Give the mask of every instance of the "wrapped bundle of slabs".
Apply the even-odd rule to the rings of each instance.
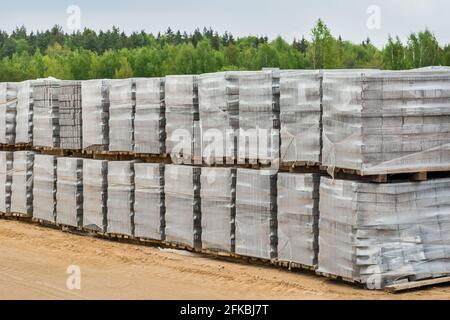
[[[18,151],[13,153],[12,179],[11,190],[11,212],[25,215],[32,216],[33,212],[33,169],[34,153],[30,151]]]
[[[81,101],[81,81],[60,81],[60,88],[58,97],[59,109],[59,125],[60,147],[61,149],[76,150],[82,149],[82,124]]]
[[[134,148],[134,121],[136,98],[136,84],[134,79],[122,79],[118,80],[111,80],[110,88],[109,129],[109,151],[124,151],[133,152]]]
[[[237,176],[236,199],[236,231],[236,253],[241,255],[266,259],[273,259],[277,258],[277,174],[271,171],[243,169],[237,169]]]
[[[364,283],[371,289],[380,289],[397,281],[414,280],[435,277],[450,273],[450,179],[441,179],[415,183],[374,184],[352,181],[333,180],[322,177],[320,191],[321,197],[320,202],[319,271],[343,277]]]
[[[77,158],[67,158],[59,157],[57,160],[57,191],[56,195],[57,199],[57,209],[56,220],[57,224],[67,226],[78,228],[83,225],[83,159]]]
[[[11,193],[12,179],[13,157],[13,152],[5,151],[0,151],[0,209],[0,213],[11,213]]]
[[[167,135],[166,142],[167,153],[171,155],[172,161],[177,164],[191,164],[195,161],[201,160],[201,151],[199,117],[198,94],[197,77],[190,75],[182,75],[180,76],[167,76],[165,84],[166,116],[166,131]]]
[[[59,148],[60,144],[59,129],[59,100],[58,102],[60,87],[60,81],[49,79],[36,81],[33,85],[33,145],[40,147]]]
[[[222,72],[220,73],[207,74],[199,76],[199,107],[201,123],[202,143],[202,152],[203,162],[209,165],[214,164],[223,164],[226,157],[226,164],[234,164],[237,156],[237,134],[239,127],[239,72]]]
[[[82,131],[83,149],[99,151],[107,151],[109,144],[109,103],[110,80],[90,80],[88,81],[82,81]]]
[[[108,183],[107,179],[108,169],[108,161],[103,160],[83,159],[83,228],[94,231],[106,233],[107,231],[107,201]]]
[[[166,213],[165,217],[166,223],[166,240],[177,244],[189,246],[193,248],[201,248],[201,204],[200,191],[201,187],[200,182],[201,168],[189,166],[171,165],[165,165],[165,197]]]
[[[165,240],[165,205],[164,182],[164,164],[138,163],[134,164],[135,176],[135,191],[134,216],[135,236],[141,238],[160,240]]]
[[[282,164],[289,165],[305,162],[319,164],[321,159],[321,75],[320,71],[291,70],[293,71],[283,71],[280,76],[280,136],[281,142],[280,151]]]
[[[57,169],[57,156],[36,154],[34,159],[33,176],[34,174],[33,191],[33,218],[53,223],[56,223],[56,207]]]
[[[228,252],[235,252],[235,227],[236,205],[236,169],[228,168],[202,168],[201,177],[201,212],[202,248]]]
[[[31,144],[33,141],[33,101],[32,94],[34,81],[25,81],[17,84],[18,91],[17,92],[16,120],[15,133],[15,144]]]
[[[108,192],[107,207],[108,211],[107,218],[107,232],[113,234],[117,234],[130,236],[134,236],[134,195],[134,161],[110,161],[108,164]]]
[[[166,154],[166,131],[165,108],[165,78],[140,78],[136,80],[136,110],[134,122],[134,137],[135,141],[134,148],[134,153],[157,154]]]
[[[317,266],[317,261],[319,228],[318,230],[319,210],[319,190],[320,176],[317,174],[306,174],[278,173],[278,197],[277,201],[278,207],[278,260],[296,263],[308,266]]]
[[[15,141],[15,123],[16,119],[17,99],[18,88],[16,83],[0,83],[0,144],[14,145]]]
[[[450,165],[450,70],[429,69],[425,70],[372,72],[325,72],[323,84],[323,162],[331,171],[334,167],[357,170],[361,175],[387,174],[394,173],[448,170]]]
[[[275,70],[263,70],[265,71],[249,72],[239,76],[239,140],[238,161],[243,164],[247,159],[252,163],[258,163],[265,164],[278,162],[280,156],[279,147],[280,142],[279,131],[279,104],[280,100],[279,83],[279,72]]]

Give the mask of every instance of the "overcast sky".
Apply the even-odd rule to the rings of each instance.
[[[368,37],[378,46],[383,46],[389,34],[398,35],[404,40],[409,33],[429,28],[443,45],[450,43],[450,0],[309,0],[184,0],[129,0],[125,1],[103,0],[41,0],[37,1],[2,1],[0,16],[0,29],[10,31],[20,24],[32,30],[44,30],[56,24],[63,26],[67,32],[68,5],[77,5],[81,11],[81,26],[96,29],[107,29],[114,25],[127,32],[144,30],[150,32],[164,31],[169,27],[190,32],[197,27],[211,27],[220,32],[229,31],[238,36],[252,35],[267,35],[271,39],[279,35],[290,41],[295,37],[299,38],[303,35],[309,39],[311,29],[318,18],[322,18],[328,25],[335,36],[341,35],[343,39],[360,42]],[[378,24],[378,7],[380,12],[380,23]],[[368,21],[372,29],[367,28]]]

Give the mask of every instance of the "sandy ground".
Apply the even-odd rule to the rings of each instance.
[[[228,262],[182,252],[161,251],[159,248],[117,243],[85,236],[80,236],[17,221],[0,220],[0,299],[450,299],[450,286],[439,287],[398,295],[367,291],[319,277],[307,272],[291,272],[270,267]],[[80,266],[81,275],[81,290],[68,290],[66,284],[68,277],[67,268],[72,265]]]

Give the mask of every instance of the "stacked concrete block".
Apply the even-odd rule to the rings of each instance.
[[[277,174],[270,171],[243,169],[237,169],[236,203],[236,253],[241,255],[266,259],[277,259]]]
[[[0,144],[14,145],[15,141],[15,124],[16,120],[17,100],[17,96],[18,90],[17,83],[0,83]]]
[[[107,222],[107,232],[113,234],[125,235],[130,236],[134,236],[134,199],[135,195],[134,182],[134,161],[110,161],[108,164],[108,177]]]
[[[201,163],[201,139],[199,119],[198,91],[197,76],[187,75],[181,76],[167,76],[165,84],[166,116],[166,130],[167,136],[166,141],[167,153],[171,155],[172,161],[176,164],[184,164]]]
[[[232,168],[202,168],[201,177],[201,214],[202,248],[228,252],[235,252],[235,227],[236,205],[236,174],[237,170]]]
[[[34,152],[28,151],[17,151],[13,153],[13,158],[11,188],[11,212],[31,216],[33,215],[33,170]]]
[[[165,240],[165,208],[164,177],[164,164],[138,163],[134,165],[135,175],[135,191],[134,214],[135,237],[157,240]]]
[[[82,140],[83,149],[102,151],[108,150],[109,142],[109,104],[110,80],[91,80],[82,82]]]
[[[450,169],[450,71],[443,69],[426,69],[408,71],[324,72],[323,85],[323,163],[332,170],[336,167],[355,170],[364,175],[446,170]]]
[[[13,157],[13,152],[5,151],[0,151],[0,213],[11,213],[11,195],[12,179]]]
[[[134,79],[122,79],[118,80],[111,80],[110,92],[109,125],[109,151],[117,151],[134,152],[134,121],[136,102],[136,83]]]
[[[86,229],[103,233],[107,232],[107,206],[108,184],[107,178],[108,174],[108,161],[103,160],[83,159],[83,228]]]
[[[171,165],[166,165],[165,170],[165,195],[166,213],[165,217],[166,223],[166,241],[188,246],[194,248],[201,248],[201,201],[200,192],[201,188],[200,179],[202,168],[189,166]]]
[[[57,159],[57,191],[56,195],[57,201],[56,220],[57,224],[78,228],[83,225],[83,159],[77,158],[63,158],[61,157]]]
[[[73,150],[77,150],[82,149],[82,116],[81,109],[82,105],[81,96],[81,81],[61,81],[58,97],[59,108],[58,112],[60,144],[60,149]]]
[[[278,173],[278,200],[277,198],[278,211],[277,219],[278,223],[278,260],[283,261],[296,263],[308,266],[317,266],[318,243],[319,227],[318,229],[319,213],[319,190],[320,176],[316,174],[308,174]]]
[[[280,134],[281,142],[280,151],[282,164],[286,165],[290,165],[298,163],[307,163],[320,164],[321,158],[321,71],[315,71],[293,70],[291,71],[282,71],[280,78]]]
[[[199,76],[199,107],[201,123],[202,143],[202,152],[203,162],[209,165],[216,164],[223,164],[225,158],[225,163],[230,164],[234,164],[237,157],[237,138],[239,126],[239,75],[242,73],[236,72],[221,72],[219,73],[207,74]]]
[[[33,126],[33,146],[53,148],[59,148],[60,144],[59,127],[59,101],[60,81],[58,80],[47,79],[43,80],[39,80],[33,84]]]
[[[33,97],[32,99],[33,84],[36,82],[31,80],[18,83],[17,86],[18,91],[17,94],[16,119],[15,134],[15,144],[32,144],[33,140]]]
[[[166,153],[166,130],[165,107],[165,78],[139,78],[134,80],[136,81],[136,110],[134,122],[134,137],[135,141],[134,148],[135,153],[162,155]]]
[[[57,169],[57,156],[36,154],[34,159],[33,176],[34,174],[33,193],[33,218],[52,223],[56,223],[56,207]]]

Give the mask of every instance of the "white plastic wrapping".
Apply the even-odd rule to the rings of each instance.
[[[374,184],[352,181],[332,180],[324,177],[321,181],[319,253],[319,271],[341,276],[365,283],[371,289],[379,289],[396,281],[406,279],[415,280],[450,274],[450,179],[441,179],[410,183]]]
[[[0,83],[0,144],[14,145],[15,141],[15,124],[16,120],[17,100],[17,94],[18,92],[17,83]]]
[[[33,84],[36,81],[29,80],[17,84],[18,91],[17,96],[17,104],[15,136],[15,144],[31,144],[33,140],[33,101],[32,96]]]
[[[157,240],[165,240],[165,205],[164,182],[164,164],[137,163],[134,165],[135,175],[135,192],[134,213],[135,237]]]
[[[165,154],[166,150],[165,111],[165,78],[139,78],[134,81],[136,81],[136,110],[134,124],[134,137],[135,141],[134,150],[135,153],[155,154]]]
[[[319,190],[320,176],[317,174],[308,174],[278,173],[278,197],[277,201],[278,211],[277,217],[278,225],[278,260],[297,263],[304,265],[311,266],[317,265],[318,243],[318,237],[319,231],[318,227],[319,211]]]
[[[61,157],[57,159],[57,194],[56,192],[57,203],[56,222],[61,225],[75,227],[81,227],[83,223],[83,159],[77,158],[63,158]]]
[[[83,149],[108,150],[109,142],[109,103],[110,80],[90,80],[82,82],[82,129]]]
[[[60,148],[68,150],[77,150],[82,149],[82,124],[81,85],[81,81],[60,81],[60,88],[58,98],[58,115],[58,127],[60,139]]]
[[[107,179],[108,169],[108,161],[103,160],[83,159],[83,228],[85,229],[102,232],[107,232],[107,201],[108,183]]]
[[[12,176],[13,156],[13,152],[5,151],[0,151],[0,213],[11,213],[11,192]]]
[[[11,212],[32,216],[33,212],[33,170],[34,152],[28,151],[16,151],[13,155],[12,183],[11,188]]]
[[[256,257],[266,259],[272,259],[277,258],[277,174],[269,171],[244,169],[237,169],[236,203],[236,253],[245,256]]]
[[[107,206],[108,210],[107,217],[107,233],[134,236],[134,161],[110,161],[108,164],[108,195]]]
[[[133,152],[134,148],[134,121],[136,101],[136,84],[134,79],[118,79],[110,81],[110,92],[109,97],[110,101],[109,114],[109,151],[124,151]]]
[[[320,163],[321,159],[321,75],[320,71],[294,70],[287,70],[280,73],[280,132],[281,142],[280,151],[282,164],[291,164],[297,162],[301,162]]]
[[[43,220],[48,222],[55,223],[56,215],[56,196],[57,178],[56,174],[57,168],[57,156],[35,154],[33,172],[34,177],[33,186],[33,217],[37,219]]]
[[[324,72],[323,86],[323,163],[332,170],[336,167],[357,170],[363,175],[427,171],[449,170],[450,160],[450,71],[443,69],[425,69],[421,70],[403,71]]]
[[[201,248],[201,213],[200,182],[201,168],[197,167],[174,165],[165,165],[165,195],[166,213],[165,217],[166,223],[166,239],[167,241],[189,246],[195,248]]]

